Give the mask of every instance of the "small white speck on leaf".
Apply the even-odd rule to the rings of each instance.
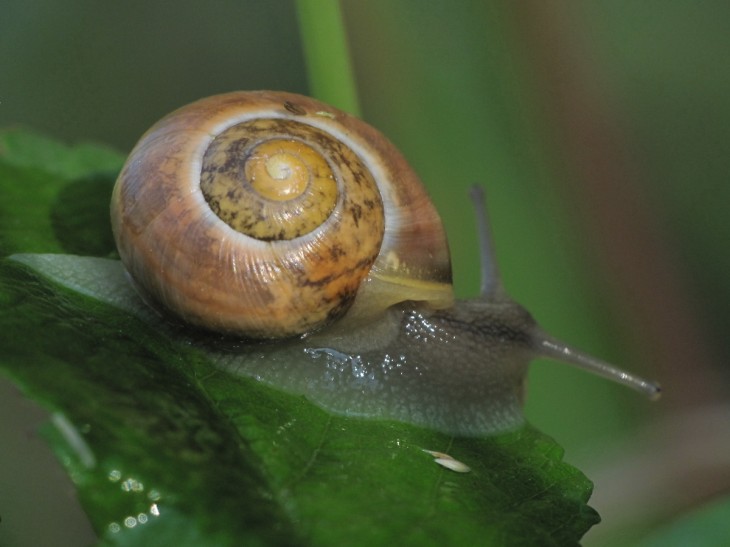
[[[471,468],[462,462],[455,459],[448,454],[441,452],[422,449],[425,452],[434,457],[434,462],[455,472],[462,473],[467,473],[471,471]]]

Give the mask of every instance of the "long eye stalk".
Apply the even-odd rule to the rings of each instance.
[[[470,189],[470,195],[475,211],[479,241],[481,272],[481,298],[488,299],[503,295],[504,293],[493,243],[491,235],[484,191],[481,186],[475,185]]]
[[[532,335],[540,356],[550,358],[573,365],[633,389],[645,395],[652,400],[657,400],[661,394],[661,387],[658,383],[649,381],[620,369],[606,362],[573,348],[536,328]]]
[[[578,350],[554,338],[535,325],[529,333],[536,356],[554,359],[567,364],[571,364],[631,388],[654,400],[658,399],[661,394],[661,388],[658,383],[649,381],[624,371],[617,367]],[[479,236],[481,271],[481,299],[490,300],[505,295],[500,277],[490,230],[484,192],[481,187],[475,185],[469,190],[475,211]]]

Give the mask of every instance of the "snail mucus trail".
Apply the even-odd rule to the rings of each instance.
[[[193,325],[242,340],[233,347],[207,349],[218,367],[305,397],[324,408],[343,415],[402,421],[457,435],[483,435],[507,430],[522,424],[523,387],[530,359],[546,357],[574,364],[656,398],[660,387],[576,350],[544,333],[526,310],[512,300],[502,288],[491,243],[483,198],[478,188],[473,195],[479,222],[482,268],[482,293],[472,300],[453,300],[449,254],[443,226],[419,179],[393,145],[375,129],[356,118],[313,99],[289,93],[264,91],[231,93],[203,99],[168,115],[149,130],[136,146],[116,182],[111,209],[112,224],[121,259],[138,292],[155,307]]]

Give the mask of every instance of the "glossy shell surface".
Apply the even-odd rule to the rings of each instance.
[[[189,323],[211,330],[258,338],[288,337],[320,328],[349,313],[361,319],[373,318],[391,305],[406,300],[426,301],[438,309],[452,304],[450,261],[443,226],[420,181],[394,146],[378,131],[358,119],[313,99],[283,92],[238,92],[206,98],[173,112],[152,127],[134,148],[115,185],[111,209],[112,225],[121,259],[145,300]]]

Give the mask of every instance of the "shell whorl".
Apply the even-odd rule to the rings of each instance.
[[[451,304],[449,256],[442,225],[420,182],[394,147],[380,133],[360,120],[304,96],[277,92],[239,92],[211,97],[191,104],[163,118],[144,135],[128,159],[115,186],[111,207],[112,224],[121,259],[141,293],[152,302],[193,324],[214,330],[261,338],[287,337],[316,329],[343,315],[354,303],[358,316],[373,316],[380,310],[402,300],[429,300],[437,308]]]

